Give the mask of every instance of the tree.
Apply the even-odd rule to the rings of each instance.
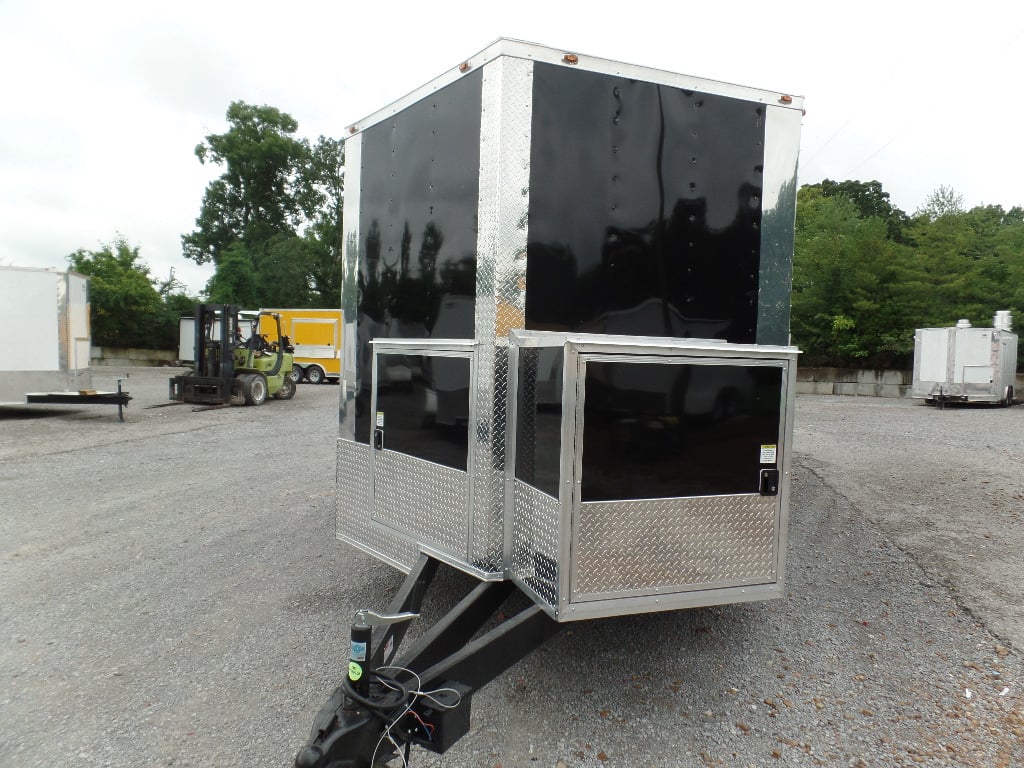
[[[915,212],[915,216],[924,216],[930,221],[935,221],[944,216],[952,216],[964,214],[963,197],[951,187],[941,185],[931,193],[924,204]]]
[[[182,237],[185,256],[199,263],[218,263],[225,250],[237,242],[250,246],[264,241],[274,234],[292,231],[299,220],[299,168],[304,165],[309,153],[308,144],[292,136],[297,129],[297,122],[289,115],[269,106],[252,106],[238,100],[229,106],[226,115],[230,128],[226,133],[207,135],[205,142],[196,146],[195,153],[201,163],[211,162],[226,167],[225,172],[208,186],[197,223],[197,230]]]
[[[334,307],[339,306],[342,274],[341,231],[344,189],[343,173],[344,157],[342,142],[321,136],[312,148],[310,165],[306,178],[304,210],[312,212],[312,221],[304,232],[304,239],[308,245],[308,269],[310,288],[310,301],[317,306]]]
[[[227,108],[228,132],[208,135],[195,151],[200,161],[225,166],[225,173],[208,185],[194,231],[182,237],[184,255],[198,263],[214,263],[216,271],[207,288],[210,299],[253,306],[338,306],[341,280],[340,234],[343,188],[341,142],[321,136],[314,145],[295,136],[299,125],[291,116],[269,106],[253,106],[237,100]]]
[[[159,318],[161,309],[160,295],[154,286],[147,266],[139,261],[139,248],[131,247],[123,237],[118,236],[113,243],[103,245],[96,251],[78,250],[66,257],[73,270],[90,277],[91,328],[94,343],[102,346],[131,347],[147,346],[148,337]]]
[[[964,211],[962,197],[950,188],[940,187],[928,199],[908,231],[915,248],[915,257],[911,273],[900,277],[910,290],[907,297],[922,325],[948,325],[962,317],[978,324],[988,324],[997,309],[1017,310],[1021,305],[1020,277],[1024,274],[1024,226],[1017,208],[1008,212],[996,205],[980,206]]]
[[[881,182],[874,180],[866,182],[855,180],[835,181],[826,178],[818,185],[824,197],[847,197],[857,208],[862,219],[876,217],[886,221],[889,238],[899,242],[903,241],[903,229],[909,222],[908,214],[891,204],[889,193],[884,191]]]
[[[206,292],[210,303],[237,304],[247,307],[258,307],[257,282],[252,257],[242,242],[235,242],[227,247],[220,256],[215,273],[207,283]]]
[[[165,349],[177,346],[178,314],[188,306],[187,313],[191,313],[196,300],[186,295],[181,284],[171,276],[165,283],[157,284],[150,274],[148,266],[140,260],[139,246],[131,247],[125,238],[118,235],[111,244],[102,244],[99,250],[91,251],[80,249],[66,257],[71,269],[90,277],[91,326],[93,342],[100,346],[154,348]]]
[[[794,342],[804,350],[804,360],[809,364],[886,366],[905,357],[912,348],[913,331],[906,328],[901,305],[892,298],[893,274],[906,249],[888,238],[888,222],[879,216],[862,217],[859,207],[845,195],[826,197],[818,186],[805,186],[798,191],[793,278],[792,329]]]

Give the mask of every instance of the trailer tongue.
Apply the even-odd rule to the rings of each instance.
[[[316,716],[309,741],[296,758],[298,768],[353,768],[383,764],[400,755],[407,765],[412,744],[442,754],[469,730],[472,694],[526,656],[559,630],[560,626],[534,604],[506,617],[475,640],[471,638],[486,624],[490,623],[514,590],[510,581],[480,583],[471,589],[448,614],[416,639],[404,653],[395,654],[410,621],[414,620],[440,564],[438,560],[422,554],[384,616],[358,611],[352,630],[352,648],[347,677]]]
[[[408,756],[412,744],[443,752],[468,730],[472,695],[571,621],[783,597],[797,350],[787,345],[801,100],[788,95],[688,77],[502,39],[463,64],[350,129],[346,153],[342,311],[344,322],[336,500],[339,538],[410,575],[386,612],[356,606],[347,678],[320,711],[297,766],[366,766]],[[439,566],[456,569],[476,579],[457,606],[402,651],[398,647]],[[527,606],[506,618],[500,603],[521,593]]]

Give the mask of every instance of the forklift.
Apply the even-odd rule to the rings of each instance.
[[[269,397],[282,400],[292,399],[296,391],[296,384],[289,375],[292,369],[294,348],[289,338],[281,333],[280,316],[274,313],[261,312],[253,318],[242,320],[237,305],[198,304],[195,316],[195,368],[184,375],[172,377],[169,384],[169,400],[210,405],[260,405]],[[273,318],[277,338],[271,339],[260,333],[260,320],[264,315]],[[251,323],[251,335],[243,339],[242,322]]]

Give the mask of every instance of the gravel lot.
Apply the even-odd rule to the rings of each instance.
[[[788,594],[782,601],[576,623],[474,697],[472,732],[443,757],[414,751],[413,766],[811,766],[1024,766],[1024,568],[1021,556],[1024,537],[1024,408],[938,410],[903,401],[803,396],[798,397]],[[122,425],[111,407],[0,408],[0,766],[289,766],[315,714],[344,672],[348,625],[355,607],[384,607],[402,575],[334,540],[333,501],[337,387],[301,385],[294,401],[198,412],[182,405],[163,406],[170,369],[131,369],[124,385],[135,398]],[[115,376],[98,372],[94,386],[113,389]]]

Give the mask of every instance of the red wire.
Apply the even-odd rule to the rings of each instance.
[[[419,714],[413,710],[410,710],[409,713],[427,732],[428,739],[431,739],[435,726],[429,723],[425,722]]]

